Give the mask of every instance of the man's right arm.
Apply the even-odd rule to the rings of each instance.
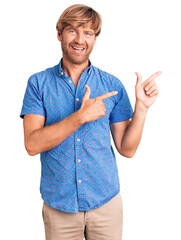
[[[82,117],[82,116],[78,110],[61,121],[51,125],[47,126],[44,127],[45,117],[40,115],[34,114],[26,114],[24,117],[23,123],[24,127],[24,135],[25,147],[29,155],[33,156],[37,154],[42,152],[47,151],[55,147],[59,144],[75,131],[85,122]]]
[[[88,85],[85,85],[86,91],[82,100],[81,108],[61,121],[52,125],[44,127],[45,117],[41,115],[35,114],[25,114],[23,123],[24,125],[24,131],[25,147],[29,155],[33,156],[39,153],[50,150],[58,145],[70,135],[75,131],[83,124],[87,122],[93,121],[105,115],[106,110],[105,105],[102,101],[108,98],[117,94],[115,91],[107,93],[92,99],[89,99],[90,95],[90,89]]]

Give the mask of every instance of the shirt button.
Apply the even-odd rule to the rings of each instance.
[[[61,75],[63,75],[63,72],[61,72]]]
[[[79,180],[79,183],[81,183],[81,180]]]
[[[75,100],[79,101],[79,98],[78,98]]]
[[[77,141],[80,142],[80,138],[78,138]]]
[[[69,80],[69,84],[70,83],[73,81]]]
[[[81,162],[80,158],[79,160],[78,158],[78,162]]]

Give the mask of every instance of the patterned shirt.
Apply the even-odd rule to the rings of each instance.
[[[65,75],[65,73],[62,69],[62,58],[59,64],[37,73],[31,75],[28,80],[20,116],[23,119],[25,114],[37,114],[45,117],[45,126],[51,125],[62,120],[80,109],[82,100],[86,90],[85,83],[91,88],[90,99],[112,91],[118,91],[118,94],[103,100],[106,109],[105,116],[91,122],[87,122],[82,125],[57,146],[47,151],[40,153],[41,167],[41,175],[40,190],[42,198],[49,206],[65,212],[76,213],[80,211],[85,211],[92,210],[101,206],[110,200],[120,192],[120,186],[115,155],[111,144],[110,127],[110,123],[125,121],[132,117],[133,111],[126,91],[121,81],[114,76],[93,66],[89,59],[89,66],[83,71],[76,87],[74,83],[70,77]]]

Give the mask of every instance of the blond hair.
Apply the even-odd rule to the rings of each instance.
[[[73,5],[64,10],[64,11],[58,20],[56,26],[57,31],[58,31],[62,32],[65,27],[69,25],[72,25],[77,27],[82,26],[84,26],[90,23],[90,28],[94,30],[96,36],[98,36],[99,35],[101,31],[101,27],[102,23],[101,17],[98,12],[97,12],[92,8],[82,4],[76,4],[74,5]]]

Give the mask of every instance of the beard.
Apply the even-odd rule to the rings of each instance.
[[[62,51],[64,55],[67,59],[70,62],[77,65],[80,65],[88,61],[89,60],[89,56],[92,51],[93,47],[88,49],[87,46],[84,46],[76,45],[76,47],[83,47],[84,49],[82,54],[78,54],[73,52],[71,52],[68,50],[72,48],[73,45],[75,48],[75,44],[74,43],[67,45],[66,44],[63,40],[63,38],[61,44]]]

